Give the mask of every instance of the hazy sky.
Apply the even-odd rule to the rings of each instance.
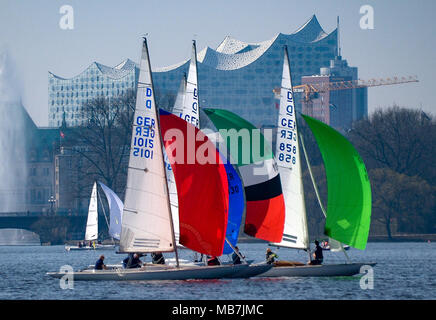
[[[418,75],[419,83],[369,88],[369,111],[396,103],[400,105],[420,108],[435,114],[434,92],[436,77],[436,51],[434,17],[436,13],[436,0],[298,0],[252,0],[246,1],[170,0],[148,1],[131,0],[125,1],[91,0],[0,0],[0,50],[7,50],[14,63],[21,82],[20,88],[24,105],[38,126],[48,125],[47,80],[48,71],[67,78],[78,74],[94,61],[113,66],[127,58],[138,61],[140,55],[141,35],[147,32],[152,68],[172,65],[190,57],[191,40],[195,37],[199,51],[206,46],[214,48],[228,35],[247,42],[260,42],[270,39],[278,33],[292,33],[315,13],[323,29],[329,34],[336,26],[336,17],[340,15],[342,54],[351,66],[358,66],[360,79],[383,78],[393,76]],[[61,15],[58,10],[64,5],[71,5],[74,10],[74,30],[62,30],[59,26]],[[374,10],[374,30],[364,30],[360,28],[360,8],[364,5],[371,5]]]

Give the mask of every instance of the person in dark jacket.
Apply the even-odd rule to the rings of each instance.
[[[315,245],[315,249],[313,253],[313,260],[311,260],[310,265],[321,265],[323,261],[323,252],[322,248],[317,240],[314,241]]]
[[[132,255],[131,252],[128,257],[123,260],[123,264],[124,268],[139,268],[141,267],[143,263],[140,259],[138,254],[136,253]]]
[[[217,257],[215,256],[211,257],[209,260],[208,258],[207,264],[210,266],[215,265],[219,265],[221,264]]]
[[[241,264],[241,260],[240,256],[242,256],[242,258],[245,258],[240,252],[238,247],[236,245],[235,247],[235,251],[232,255],[233,264]]]
[[[162,253],[160,252],[156,253],[151,253],[152,263],[155,264],[165,264],[165,259]]]
[[[94,268],[97,270],[100,270],[107,269],[106,265],[104,263],[104,259],[105,259],[104,255],[101,255],[98,260],[97,260]]]

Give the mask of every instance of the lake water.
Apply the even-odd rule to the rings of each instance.
[[[347,277],[302,278],[266,278],[178,281],[95,282],[75,281],[73,289],[65,290],[60,288],[59,280],[47,276],[46,272],[59,270],[62,265],[71,265],[75,270],[94,264],[100,254],[105,254],[105,264],[120,263],[125,255],[118,255],[111,250],[66,252],[63,246],[31,247],[0,247],[0,299],[113,299],[130,300],[134,299],[153,300],[179,299],[200,300],[208,299],[215,300],[259,300],[334,299],[435,299],[436,283],[434,273],[436,261],[436,243],[369,243],[365,251],[350,249],[348,253],[352,260],[358,262],[378,262],[373,271],[373,289],[361,289],[361,276]],[[242,253],[249,259],[260,261],[264,260],[266,245],[259,243],[243,243],[238,245]],[[308,255],[303,251],[272,248],[284,260],[295,260],[305,262]],[[343,254],[326,252],[325,263],[345,262]],[[191,259],[192,253],[183,249],[179,254],[181,258]],[[165,254],[168,259],[172,254]]]

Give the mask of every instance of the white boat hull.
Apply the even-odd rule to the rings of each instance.
[[[98,244],[100,245],[96,245],[95,248],[91,246],[92,247],[86,246],[87,247],[72,246],[66,245],[65,248],[66,251],[78,251],[97,250],[111,250],[115,249],[116,246],[114,245],[104,245]]]
[[[139,269],[125,269],[119,268],[110,270],[85,270],[68,274],[66,273],[50,272],[46,274],[55,278],[61,278],[68,275],[73,276],[73,279],[79,281],[132,281],[155,280],[178,280],[201,279],[216,279],[229,277],[233,274],[241,272],[245,269],[248,269],[249,266],[245,264],[239,265],[202,266],[181,266],[180,268],[164,265],[154,265]]]
[[[361,267],[365,265],[373,266],[377,263],[350,263],[348,264],[335,264],[315,265],[293,266],[275,266],[269,270],[264,273],[258,275],[258,277],[311,277],[334,276],[352,276],[360,273]]]

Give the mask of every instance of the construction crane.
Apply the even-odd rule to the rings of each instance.
[[[359,88],[370,87],[408,83],[415,82],[419,82],[416,76],[409,76],[407,77],[395,77],[383,79],[358,80],[340,81],[334,81],[302,84],[302,85],[293,86],[294,93],[303,93],[304,95],[303,101],[306,103],[311,103],[312,99],[317,99],[320,93],[336,90],[342,90]],[[280,97],[280,88],[275,88],[273,91],[276,96]]]
[[[313,100],[319,98],[319,94],[337,90],[345,90],[350,89],[374,87],[378,86],[391,85],[415,82],[419,82],[416,76],[409,76],[407,77],[396,77],[381,79],[360,80],[337,81],[318,82],[302,84],[302,85],[293,86],[294,93],[303,93],[303,97],[302,100],[306,114],[314,116]],[[275,88],[273,91],[276,98],[280,99],[280,88]]]

